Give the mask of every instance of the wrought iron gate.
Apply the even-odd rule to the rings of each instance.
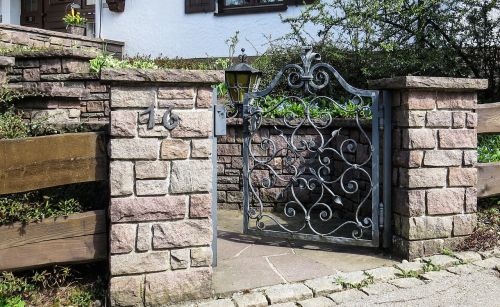
[[[348,84],[333,67],[325,63],[313,63],[322,59],[307,46],[302,55],[302,65],[290,64],[283,67],[267,88],[261,91],[246,94],[243,105],[243,121],[244,129],[243,152],[244,232],[251,234],[367,246],[379,246],[380,231],[384,223],[380,184],[380,131],[383,125],[379,91],[357,89]],[[385,135],[385,145],[390,153],[390,130]],[[386,187],[390,186],[389,167],[383,179]],[[279,90],[287,95],[276,99],[273,95]],[[335,113],[346,115],[351,119],[337,119]],[[338,88],[346,93],[340,95]]]

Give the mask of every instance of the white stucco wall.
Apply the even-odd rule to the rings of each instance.
[[[2,16],[2,23],[19,25],[20,23],[21,5],[21,0],[0,0],[0,8]]]
[[[256,54],[248,39],[260,53],[264,51],[267,40],[264,35],[277,38],[289,32],[289,26],[281,23],[279,12],[223,16],[214,16],[214,12],[208,13],[184,14],[184,0],[127,0],[124,13],[113,13],[106,8],[102,9],[101,28],[101,37],[125,42],[127,55],[148,54],[155,56],[162,54],[169,57],[178,57],[187,58],[213,56],[228,56],[228,48],[225,41],[238,30],[240,31],[240,43],[237,49],[244,47],[249,55]],[[281,14],[294,16],[298,15],[304,6],[291,6]],[[97,24],[96,32],[98,36],[99,29]]]

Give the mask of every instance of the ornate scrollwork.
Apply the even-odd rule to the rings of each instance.
[[[261,231],[269,231],[275,234],[279,232],[316,238],[349,237],[355,240],[369,240],[374,226],[370,201],[375,188],[372,180],[371,161],[375,150],[370,137],[360,120],[360,115],[374,110],[373,102],[378,92],[357,89],[349,85],[332,66],[324,63],[312,63],[321,60],[321,56],[313,52],[311,47],[306,47],[302,56],[302,66],[295,64],[286,65],[276,76],[268,88],[256,93],[250,93],[248,99],[252,101],[244,115],[249,133],[246,144],[249,163],[244,167],[248,169],[248,175],[245,179],[249,192],[250,201],[246,205],[249,219],[255,221],[255,228]],[[313,116],[312,111],[319,101],[326,102],[346,111],[348,102],[355,113],[353,128],[364,143],[360,144],[358,140],[344,135],[346,128],[334,126],[334,119],[331,113],[323,111]],[[286,73],[286,82],[291,89],[302,89],[304,96],[284,97],[273,106],[265,111],[259,105],[261,99],[269,95]],[[267,114],[287,104],[300,105],[303,110],[302,116],[288,110],[281,119],[282,124],[273,126],[269,136],[257,135]],[[350,100],[340,103],[328,96],[318,96],[315,92],[326,87],[332,81],[332,75],[345,90],[353,96]],[[277,194],[286,201],[280,213],[273,214],[265,210],[262,191],[271,189],[280,190]],[[348,204],[352,204],[356,199],[352,216],[341,218],[342,211]],[[306,129],[311,137],[307,139],[301,135],[301,129]],[[360,154],[367,147],[369,153]],[[259,176],[260,171],[269,175]],[[362,99],[369,97],[367,103]],[[277,160],[281,163],[276,167]]]

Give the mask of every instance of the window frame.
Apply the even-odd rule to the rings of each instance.
[[[225,0],[217,0],[217,4],[218,6],[216,15],[222,16],[226,15],[245,14],[257,13],[274,12],[284,11],[288,9],[289,2],[297,2],[295,1],[284,0],[280,3],[258,4],[256,0],[251,0],[251,5],[231,6],[225,6]]]

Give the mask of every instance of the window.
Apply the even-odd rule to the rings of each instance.
[[[287,0],[219,0],[218,5],[218,12],[221,14],[233,14],[248,13],[261,12],[282,11],[287,9]]]
[[[248,13],[283,11],[287,9],[287,6],[294,5],[309,4],[319,0],[185,0],[185,14],[193,13],[210,12],[215,12],[215,3],[216,1],[218,6],[217,15],[241,14]]]

